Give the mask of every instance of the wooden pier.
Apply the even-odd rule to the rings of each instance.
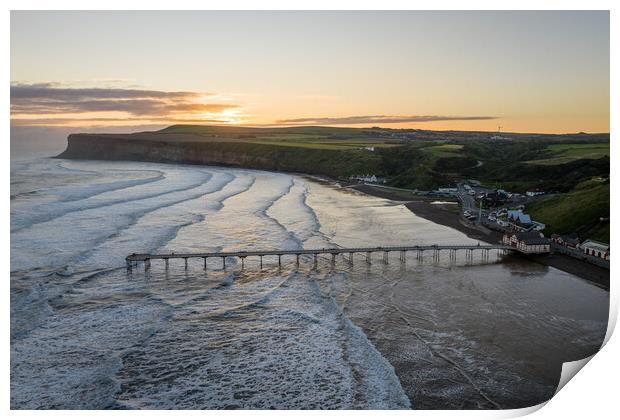
[[[130,269],[142,262],[146,271],[149,269],[152,261],[157,260],[163,260],[167,269],[171,259],[183,259],[187,269],[189,259],[202,259],[204,269],[207,269],[207,258],[220,258],[222,262],[222,268],[226,269],[226,259],[231,257],[238,258],[241,262],[241,268],[245,268],[245,258],[250,257],[259,257],[261,270],[263,265],[263,257],[272,256],[278,256],[278,266],[282,265],[282,256],[295,256],[295,262],[299,266],[300,256],[305,255],[313,256],[313,260],[316,265],[319,255],[331,255],[332,264],[335,264],[337,256],[348,254],[348,261],[352,266],[354,254],[364,254],[366,263],[371,265],[372,253],[382,253],[382,263],[388,264],[390,253],[399,253],[399,260],[404,263],[408,252],[415,253],[417,259],[422,260],[425,252],[432,252],[433,260],[439,261],[441,251],[448,251],[451,261],[456,260],[457,252],[464,251],[467,260],[472,260],[476,251],[484,259],[488,259],[490,251],[494,250],[501,254],[516,250],[508,245],[495,244],[497,245],[425,245],[403,246],[373,247],[347,248],[299,249],[291,250],[255,250],[220,252],[149,254],[132,254],[126,257],[127,268]]]

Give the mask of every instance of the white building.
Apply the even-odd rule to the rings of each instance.
[[[529,197],[532,197],[540,195],[544,195],[546,193],[542,190],[537,188],[538,189],[533,189],[526,191],[526,195]]]
[[[610,259],[610,248],[608,244],[603,243],[592,240],[587,240],[578,245],[578,247],[584,254],[589,255],[603,259],[608,260]]]
[[[371,175],[367,174],[365,175],[361,175],[351,176],[350,179],[353,179],[359,181],[373,183],[377,183],[378,181],[378,177],[377,179],[376,175]]]

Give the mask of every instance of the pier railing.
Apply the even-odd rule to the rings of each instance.
[[[390,253],[399,252],[399,261],[405,261],[408,252],[415,252],[418,259],[423,258],[425,252],[432,251],[434,260],[439,260],[441,251],[449,251],[450,259],[456,259],[457,251],[464,251],[467,259],[472,259],[474,251],[479,251],[482,258],[488,258],[489,252],[493,250],[505,253],[515,249],[506,245],[495,244],[493,245],[424,245],[402,246],[372,247],[340,248],[335,248],[279,250],[248,250],[217,252],[187,253],[135,254],[127,255],[126,260],[128,270],[142,262],[147,270],[153,260],[164,260],[167,269],[170,259],[184,259],[186,268],[189,259],[202,259],[206,270],[208,258],[222,258],[222,268],[226,268],[226,258],[233,257],[240,259],[242,268],[244,268],[245,258],[250,257],[259,257],[261,269],[263,262],[263,257],[272,256],[278,256],[278,265],[282,266],[282,256],[295,256],[297,265],[301,255],[312,255],[316,264],[319,255],[331,255],[333,263],[338,255],[349,254],[349,263],[352,264],[354,254],[365,254],[367,263],[371,262],[372,253],[383,253],[383,262],[388,263]]]

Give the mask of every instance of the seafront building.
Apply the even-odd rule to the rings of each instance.
[[[542,223],[534,221],[531,219],[530,215],[526,214],[521,210],[507,210],[507,220],[511,228],[512,229],[518,231],[528,231],[532,230],[541,231],[545,229],[546,225]]]
[[[592,240],[587,240],[580,244],[579,243],[579,248],[584,254],[600,258],[609,261],[610,257],[610,249],[609,245],[604,243]]]
[[[502,241],[504,245],[508,245],[526,254],[531,254],[550,253],[550,240],[541,233],[537,231],[529,231],[527,232],[508,232],[504,234]]]
[[[577,249],[579,245],[579,237],[574,234],[567,235],[551,234],[551,241],[555,244],[571,249]]]

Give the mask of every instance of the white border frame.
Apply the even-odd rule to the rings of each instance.
[[[10,10],[136,10],[148,5],[149,9],[164,10],[344,10],[352,8],[364,10],[464,10],[464,5],[469,10],[610,10],[610,91],[610,116],[617,116],[618,71],[618,2],[593,0],[589,1],[566,0],[560,3],[552,0],[493,1],[487,0],[474,0],[466,3],[454,0],[422,1],[389,0],[377,1],[360,0],[353,2],[334,0],[297,1],[293,2],[266,0],[260,2],[245,0],[213,1],[181,0],[170,2],[155,0],[145,3],[129,0],[88,1],[62,0],[53,2],[39,0],[9,1],[0,25],[3,29],[2,57],[5,61],[2,72],[6,84],[10,79]],[[582,372],[546,404],[520,410],[488,411],[397,411],[379,413],[371,411],[344,411],[322,412],[321,415],[342,418],[368,418],[380,415],[402,418],[416,417],[421,418],[507,418],[520,416],[536,411],[535,418],[606,418],[619,411],[616,399],[615,380],[619,372],[617,355],[620,348],[617,337],[611,337],[617,318],[619,293],[613,285],[610,291],[610,317],[605,346],[584,368]],[[10,348],[7,342],[4,348],[2,393],[5,410],[12,416],[18,418],[40,417],[105,418],[112,416],[155,419],[180,414],[163,411],[132,412],[74,411],[10,411]],[[308,420],[318,414],[312,411],[249,411],[208,412],[186,411],[179,415],[191,418],[200,418],[215,415],[223,419],[235,419],[241,417],[270,420],[293,416]],[[4,219],[3,225],[4,238],[10,237],[9,219],[10,209],[10,165],[6,164],[2,176]],[[0,146],[6,159],[10,159],[10,93],[7,85],[2,93],[8,116],[2,121],[4,137]],[[3,295],[4,337],[10,336],[8,277]],[[618,200],[612,187],[611,210],[614,220],[611,231],[614,238],[618,229],[615,219]],[[2,242],[3,267],[8,271],[10,247],[8,242]],[[618,154],[615,146],[611,148],[611,176],[614,180]],[[611,117],[610,123],[611,143],[615,142],[618,121]],[[612,263],[611,278],[618,272]]]

